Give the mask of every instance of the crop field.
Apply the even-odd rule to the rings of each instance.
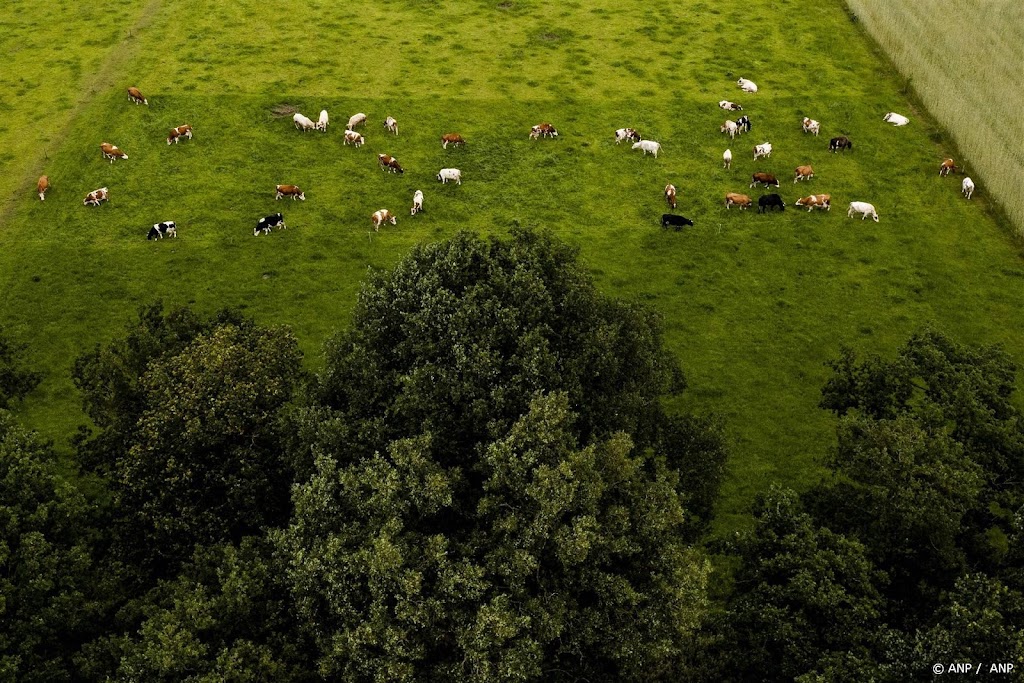
[[[202,311],[239,306],[261,323],[292,325],[314,370],[323,340],[346,323],[367,268],[387,268],[417,243],[442,239],[462,229],[499,236],[515,225],[542,226],[577,246],[604,292],[642,300],[663,314],[668,344],[680,355],[691,386],[679,406],[722,414],[733,448],[721,523],[736,525],[753,494],[773,479],[801,488],[821,476],[820,459],[832,441],[833,420],[816,406],[830,360],[844,343],[862,351],[890,353],[916,328],[930,322],[963,342],[1002,343],[1024,363],[1024,262],[1010,228],[993,218],[983,184],[971,202],[960,198],[958,177],[938,178],[938,164],[950,151],[945,132],[907,100],[899,74],[890,71],[840,2],[830,0],[593,2],[406,0],[358,5],[174,0],[104,4],[90,0],[52,5],[15,0],[0,10],[0,46],[17,67],[0,77],[4,166],[0,212],[0,323],[29,347],[29,360],[48,376],[20,408],[22,418],[64,447],[84,416],[69,374],[75,356],[118,333],[144,302],[193,303]],[[767,215],[723,207],[726,191],[745,192],[753,171],[775,172],[788,209]],[[731,143],[720,133],[722,98],[740,102],[754,129]],[[613,142],[613,130],[630,125],[664,146],[657,160]],[[659,227],[668,182],[679,188],[679,209],[696,224],[677,233]],[[284,105],[313,117],[327,108],[333,123],[326,133],[296,131]],[[355,111],[369,114],[363,148],[342,145],[343,124]],[[797,196],[830,192],[834,212],[794,210]],[[253,238],[257,218],[282,210],[289,229]],[[875,203],[881,222],[847,219],[845,206],[853,199]],[[146,241],[149,225],[176,220],[178,240]],[[308,201],[273,200],[277,182],[302,186]],[[545,120],[559,128],[558,139],[528,140],[529,127]],[[403,176],[382,173],[376,154],[392,153],[407,170]],[[386,206],[399,221],[373,234],[369,215]],[[192,123],[195,139],[167,146],[168,128]],[[442,166],[462,169],[463,185],[441,185],[434,177]],[[130,158],[110,164],[99,156],[103,140],[120,146]],[[844,133],[855,143],[852,153],[829,154],[828,138]],[[54,188],[43,203],[32,193],[38,173],[48,173]],[[911,125],[895,129],[880,120],[891,109],[911,116]],[[85,193],[106,186],[110,203],[83,208]],[[442,150],[439,139],[446,132],[462,133],[466,148]],[[750,148],[767,140],[775,146],[771,158],[754,163]],[[149,107],[129,104],[124,90],[134,84],[149,98]],[[816,177],[793,186],[793,167],[813,164]],[[803,115],[822,121],[820,138],[800,132]],[[415,189],[425,192],[425,214],[408,216]],[[759,84],[758,94],[741,93],[735,82],[741,75]],[[721,154],[730,144],[736,157],[730,170],[722,169]],[[388,114],[400,122],[398,138],[383,131]]]

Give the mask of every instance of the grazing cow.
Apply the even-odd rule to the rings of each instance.
[[[970,199],[973,192],[975,188],[975,184],[970,177],[965,177],[962,182],[962,194],[966,199]]]
[[[295,113],[293,117],[293,121],[296,128],[304,132],[308,130],[315,130],[317,127],[317,123],[300,113]]]
[[[272,227],[278,227],[285,230],[287,227],[284,222],[283,215],[280,213],[275,213],[264,217],[258,220],[256,227],[254,229],[254,236],[258,236],[261,232],[265,235],[270,233]]]
[[[755,93],[758,91],[757,85],[751,81],[745,78],[741,78],[737,80],[737,84],[740,88],[746,92]]]
[[[834,153],[843,150],[848,149],[852,151],[853,146],[851,141],[845,136],[838,136],[830,140],[829,147],[829,151]]]
[[[304,193],[298,186],[292,185],[276,185],[276,194],[275,199],[278,200],[286,196],[291,197],[292,200],[298,199],[305,201]]]
[[[741,111],[742,107],[738,104],[727,100],[722,100],[724,101],[719,101],[718,106],[722,109],[729,111]]]
[[[436,177],[440,181],[444,184],[450,180],[456,182],[456,184],[461,185],[461,171],[456,168],[445,168],[440,170]]]
[[[848,217],[853,217],[856,212],[862,215],[862,220],[870,215],[876,223],[879,222],[879,218],[875,208],[872,204],[864,202],[850,202],[848,212]]]
[[[441,139],[443,150],[450,144],[454,146],[464,146],[465,142],[463,137],[459,134],[455,133],[451,133],[447,134],[443,134]]]
[[[355,126],[365,124],[368,116],[364,113],[358,113],[352,116],[351,116],[346,126],[346,130],[352,130]]]
[[[100,203],[109,200],[109,190],[105,186],[104,188],[100,188],[89,193],[84,200],[84,205],[89,206],[87,205],[99,206]]]
[[[397,219],[388,209],[382,209],[373,213],[371,218],[373,225],[375,231],[379,231],[379,227],[386,222],[390,221],[392,225],[397,225]]]
[[[387,131],[392,132],[397,136],[398,134],[398,125],[396,119],[390,116],[385,119],[384,125]]]
[[[346,130],[344,133],[343,144],[353,143],[357,148],[363,145],[365,141],[364,137],[356,132],[351,130]]]
[[[891,123],[895,126],[903,126],[909,124],[909,118],[894,112],[889,112],[883,117],[883,121]]]
[[[382,169],[392,173],[404,174],[404,170],[395,158],[386,154],[379,154],[378,157],[379,163]]]
[[[734,138],[739,131],[738,125],[733,121],[727,119],[720,127],[720,132],[729,134],[730,138]]]
[[[723,154],[724,168],[731,168],[732,155],[731,150],[727,149]]]
[[[748,115],[743,115],[735,122],[739,132],[741,133],[750,131],[752,127],[750,119]]]
[[[40,200],[45,202],[45,195],[50,187],[48,176],[43,175],[39,177],[37,182],[37,186],[36,190]]]
[[[830,195],[826,194],[819,194],[801,198],[796,201],[796,206],[807,207],[809,213],[813,208],[822,209],[830,211]]]
[[[623,128],[615,130],[615,143],[618,144],[625,140],[632,141],[641,141],[641,135],[633,128]]]
[[[807,165],[802,166],[798,166],[795,170],[795,175],[794,184],[799,181],[812,178],[814,175],[812,166]]]
[[[115,159],[128,159],[128,155],[114,145],[103,141],[100,146],[103,158],[109,158],[111,165]]]
[[[727,193],[726,195],[725,204],[727,209],[734,205],[738,206],[742,209],[747,209],[752,204],[750,197],[746,195],[737,193]]]
[[[753,149],[753,158],[756,160],[763,157],[766,158],[770,157],[772,152],[772,146],[770,142],[767,142],[757,145]]]
[[[774,194],[759,196],[758,205],[758,213],[766,213],[771,209],[777,207],[780,211],[784,211],[785,204],[780,195],[772,193]]]
[[[947,158],[941,163],[940,167],[939,176],[945,176],[952,172],[956,172],[959,170],[952,158]]]
[[[650,140],[642,140],[632,145],[632,150],[641,149],[646,157],[647,152],[651,152],[656,159],[661,148],[660,143]]]
[[[675,209],[677,205],[677,201],[676,197],[677,191],[674,185],[668,183],[664,190],[664,195],[669,206],[673,209]]]
[[[752,181],[748,187],[753,188],[759,184],[760,184],[767,188],[770,187],[779,187],[779,180],[773,174],[762,172],[757,172],[752,175]]]
[[[413,201],[413,205],[411,209],[411,215],[415,215],[420,212],[423,212],[423,204],[424,196],[421,190],[416,190],[414,194]]]
[[[804,117],[802,123],[802,128],[803,132],[808,133],[808,132],[813,133],[816,137],[819,133],[820,129],[820,124],[818,121],[810,119],[811,118]]]
[[[134,87],[129,87],[127,91],[128,93],[128,99],[136,104],[136,105],[141,104],[148,106],[148,101],[139,90],[138,88]]]
[[[176,224],[170,221],[166,221],[156,224],[154,224],[148,233],[147,240],[161,239],[165,237],[176,238]]]
[[[320,114],[316,125],[317,129],[325,133],[329,124],[329,118],[327,110],[322,110]]]
[[[671,226],[677,231],[681,230],[682,227],[687,226],[692,226],[694,225],[693,221],[685,217],[671,214],[663,214],[662,217],[661,224],[662,228],[667,228]]]
[[[553,138],[558,136],[558,133],[552,124],[546,122],[531,127],[530,138],[535,139],[543,137],[549,137]]]
[[[184,137],[191,140],[193,136],[192,126],[188,124],[185,124],[171,129],[167,139],[167,143],[169,146],[172,142],[177,144],[179,138]]]

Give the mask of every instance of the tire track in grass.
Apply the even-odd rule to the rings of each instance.
[[[134,57],[138,43],[138,34],[146,29],[162,7],[164,0],[150,0],[141,9],[133,25],[129,27],[119,43],[110,49],[100,67],[91,75],[86,77],[77,85],[78,93],[75,103],[67,112],[62,123],[55,127],[56,135],[51,135],[38,154],[33,155],[20,175],[16,171],[11,173],[22,177],[0,207],[0,230],[4,229],[14,212],[19,198],[28,194],[43,171],[51,155],[65,143],[68,135],[78,119],[92,104],[98,95],[115,86],[117,80],[122,77],[121,68]]]

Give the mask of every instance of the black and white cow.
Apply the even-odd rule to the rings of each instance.
[[[161,239],[164,237],[169,237],[176,238],[176,224],[171,221],[167,221],[155,224],[154,224],[148,233],[147,240]]]
[[[758,213],[766,213],[771,209],[777,207],[779,210],[784,211],[785,204],[780,195],[776,194],[762,195],[758,201]]]
[[[663,214],[661,222],[662,228],[674,227],[677,232],[684,226],[692,226],[694,225],[693,221],[685,217],[671,214]]]
[[[735,121],[735,122],[740,132],[750,132],[752,127],[750,119],[748,115],[744,115]]]
[[[270,234],[271,228],[278,227],[285,229],[287,227],[284,222],[282,213],[276,213],[260,218],[254,230],[254,236],[258,236],[261,231],[265,234]]]

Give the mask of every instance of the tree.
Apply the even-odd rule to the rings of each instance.
[[[97,607],[88,594],[93,579],[89,540],[87,503],[80,493],[57,475],[54,454],[48,445],[18,427],[8,413],[0,411],[0,624],[0,680],[49,682],[71,680],[74,669],[71,660],[78,645],[87,637]]]
[[[24,367],[22,356],[26,346],[12,341],[7,335],[4,330],[0,329],[0,409],[7,409],[13,401],[22,399],[40,384],[42,374]]]
[[[578,445],[566,395],[538,396],[506,435],[485,446],[479,465],[483,490],[469,509],[463,499],[465,482],[458,467],[442,465],[444,446],[428,436],[397,441],[384,453],[346,465],[325,454],[318,459],[316,476],[296,488],[293,524],[278,537],[290,561],[289,576],[303,620],[312,625],[322,652],[320,668],[339,680],[674,680],[685,646],[705,609],[706,562],[681,540],[685,515],[677,489],[679,476],[643,454],[621,433],[585,447]]]

